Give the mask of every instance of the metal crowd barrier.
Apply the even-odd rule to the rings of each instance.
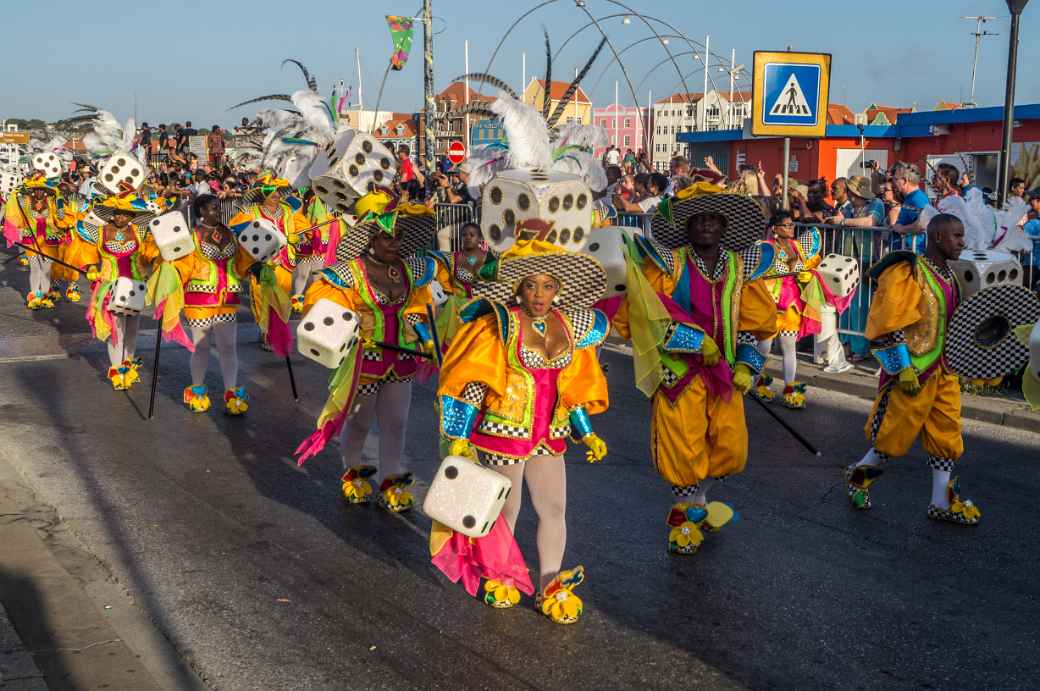
[[[444,251],[455,251],[461,248],[461,230],[463,225],[470,222],[480,223],[479,207],[473,204],[436,203],[435,208],[437,223],[437,242],[438,248]]]

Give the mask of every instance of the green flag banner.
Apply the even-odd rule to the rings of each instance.
[[[404,68],[410,53],[413,37],[413,17],[386,16],[387,21],[393,44],[394,51],[390,59],[392,70],[399,71]]]

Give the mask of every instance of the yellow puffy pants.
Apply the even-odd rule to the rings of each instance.
[[[920,392],[915,396],[907,396],[894,381],[879,392],[865,427],[866,437],[877,451],[891,457],[900,457],[908,452],[919,435],[926,453],[936,458],[954,460],[962,456],[964,447],[961,432],[961,414],[960,388],[957,376],[939,366],[923,384]]]
[[[704,479],[728,476],[742,472],[747,462],[748,440],[742,397],[736,390],[727,401],[709,396],[702,379],[696,376],[673,403],[659,390],[652,397],[651,452],[655,467],[661,476],[674,487],[685,487],[698,484]]]

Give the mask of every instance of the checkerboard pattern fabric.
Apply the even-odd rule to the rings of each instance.
[[[1013,329],[1018,325],[1035,323],[1040,317],[1040,297],[1028,288],[1011,285],[1002,285],[983,290],[958,306],[950,322],[944,353],[947,362],[952,370],[962,377],[977,378],[992,378],[1005,375],[1025,365],[1029,358],[1029,349],[1014,336]]]
[[[220,323],[229,323],[237,321],[237,315],[234,311],[230,313],[212,316],[201,319],[187,319],[186,322],[189,327],[193,329],[199,329],[204,330],[208,329],[214,325]]]
[[[679,497],[683,497],[692,496],[699,488],[699,484],[691,484],[693,485],[679,486],[672,486],[671,490],[674,496]]]
[[[478,429],[481,433],[493,436],[512,438],[525,438],[528,432],[522,428],[513,426],[503,423],[497,422],[485,417],[481,422]]]
[[[706,213],[719,214],[727,219],[727,227],[722,239],[722,247],[733,251],[740,252],[765,237],[766,221],[761,207],[751,198],[737,195],[725,194],[710,194],[675,202],[672,206],[672,216],[675,223],[670,223],[659,211],[651,218],[651,232],[654,239],[669,248],[674,249],[688,244],[686,225],[691,216]]]
[[[952,472],[955,466],[956,460],[951,458],[940,458],[935,456],[929,455],[927,461],[928,466],[933,469],[946,472]]]
[[[892,390],[892,385],[884,390],[878,403],[876,412],[871,423],[871,435],[870,437],[872,445],[876,444],[878,432],[885,416],[890,395]]]
[[[567,252],[502,259],[498,264],[496,280],[479,282],[473,286],[474,296],[505,304],[510,303],[513,299],[516,287],[525,277],[540,273],[548,274],[558,279],[562,284],[558,296],[561,307],[565,309],[589,307],[602,297],[606,288],[606,274],[599,262],[589,255]]]

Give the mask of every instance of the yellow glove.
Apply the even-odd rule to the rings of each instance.
[[[900,371],[898,375],[898,384],[902,392],[907,395],[912,397],[917,395],[922,388],[915,370],[912,366]]]
[[[597,462],[603,459],[606,455],[608,450],[606,443],[597,435],[591,432],[582,438],[582,442],[588,447],[586,454],[586,460],[591,463]]]
[[[811,281],[813,277],[812,273],[808,271],[799,271],[796,276],[796,281],[800,284],[804,285]]]
[[[87,269],[86,274],[88,281],[93,282],[98,280],[100,276],[98,269],[92,266]]]
[[[430,340],[421,341],[421,348],[423,352],[432,355],[436,355],[436,347],[434,342],[431,338]]]
[[[449,448],[449,455],[454,456],[459,456],[476,461],[476,451],[467,438],[458,438],[451,441]]]
[[[749,367],[743,363],[737,363],[734,369],[732,382],[735,389],[741,393],[741,395],[746,394],[750,389],[752,385],[754,377]]]
[[[721,357],[721,353],[715,341],[709,336],[705,334],[701,346],[701,353],[704,365],[710,367],[717,365]]]

